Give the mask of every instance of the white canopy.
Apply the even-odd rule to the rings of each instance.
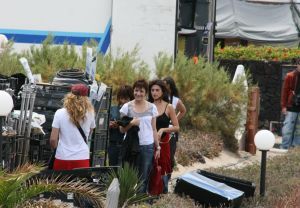
[[[217,29],[216,38],[239,38],[249,40],[253,42],[260,43],[279,44],[287,46],[298,46],[299,42],[300,10],[300,4],[280,3],[282,4],[274,3],[255,3],[247,1],[235,0],[217,0],[216,22],[217,21],[216,31]]]

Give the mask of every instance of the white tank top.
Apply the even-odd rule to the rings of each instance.
[[[172,100],[172,104],[175,110],[176,110],[177,105],[179,100],[179,98],[175,96],[171,97],[174,98]]]

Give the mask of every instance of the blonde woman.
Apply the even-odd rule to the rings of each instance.
[[[80,84],[72,85],[71,92],[66,95],[64,99],[64,103],[63,108],[56,111],[53,121],[52,126],[52,130],[50,138],[50,142],[51,148],[56,149],[55,160],[54,159],[53,170],[70,170],[76,168],[80,168],[89,167],[89,148],[86,139],[95,127],[94,109],[91,103],[88,98],[88,89],[86,85]]]

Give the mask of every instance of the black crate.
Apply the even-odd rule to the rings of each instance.
[[[50,110],[56,110],[62,107],[63,105],[63,101],[62,101],[65,95],[69,92],[70,92],[70,86],[60,86],[54,85],[41,84],[37,85],[36,97],[34,107],[37,108],[45,109]]]
[[[107,132],[106,130],[104,131],[100,131],[100,133],[95,133],[92,139],[91,144],[91,152],[92,152],[91,156],[91,160],[92,166],[102,166],[106,165],[104,163],[105,161],[107,144],[108,140]]]
[[[245,194],[245,198],[252,197],[254,196],[254,194],[256,186],[253,182],[245,180],[235,178],[209,172],[202,170],[198,170],[197,173],[214,180],[225,184],[236,189],[243,191]]]
[[[235,208],[240,207],[244,194],[242,191],[233,188],[228,186],[223,183],[218,182],[201,175],[195,172],[191,172],[183,175],[177,181],[175,187],[174,192],[180,195],[188,195],[198,203],[206,207],[231,207]]]

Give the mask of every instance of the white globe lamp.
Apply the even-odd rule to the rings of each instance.
[[[259,150],[269,150],[274,146],[275,142],[275,138],[274,134],[271,131],[267,130],[261,130],[257,132],[254,138],[254,142],[256,146]]]
[[[0,107],[0,116],[4,116],[6,117],[11,111],[13,107],[13,101],[11,95],[5,91],[1,90],[0,91],[0,98],[1,102]]]
[[[271,131],[267,130],[261,130],[257,132],[254,138],[254,142],[257,148],[262,152],[261,161],[261,166],[260,185],[260,196],[265,196],[265,185],[266,169],[266,165],[267,151],[268,151],[274,146],[275,142],[275,137],[273,133]]]

